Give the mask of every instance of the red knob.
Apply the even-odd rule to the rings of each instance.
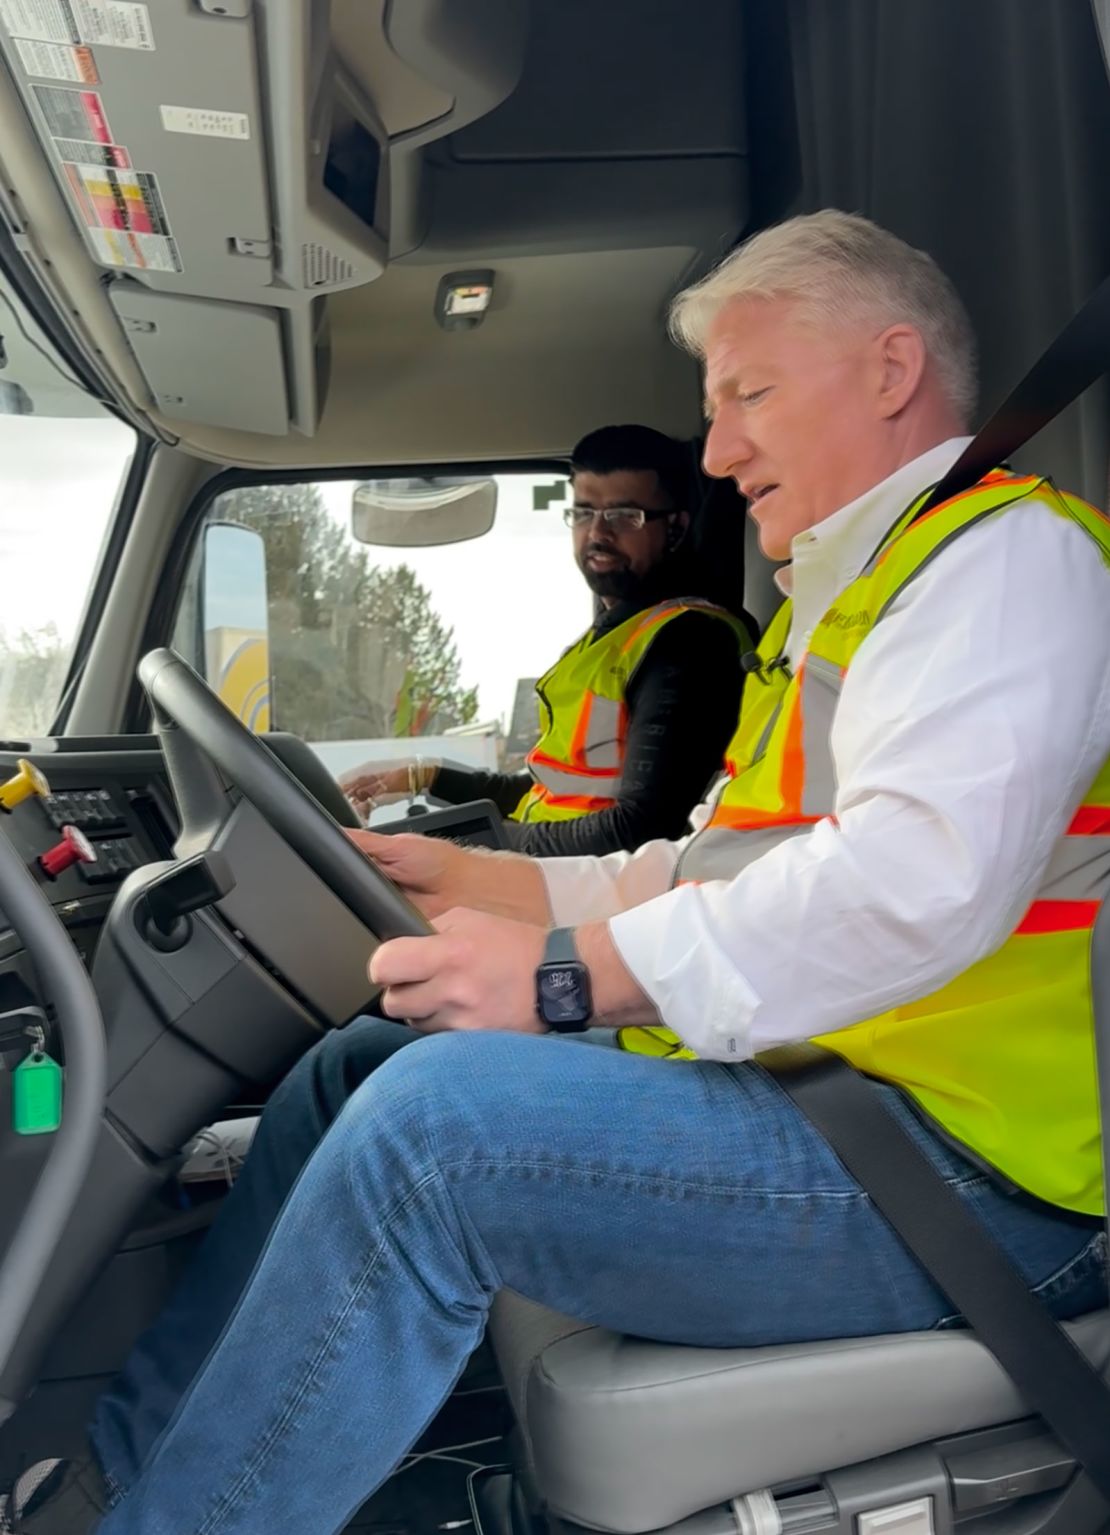
[[[38,863],[49,878],[54,879],[77,863],[88,864],[97,862],[96,853],[86,836],[75,827],[70,825],[63,828],[62,839],[57,845],[40,856]]]

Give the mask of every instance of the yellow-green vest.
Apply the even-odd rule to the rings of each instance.
[[[1056,1205],[1091,1214],[1103,1212],[1103,1191],[1089,962],[1091,928],[1110,882],[1110,769],[1102,768],[1053,854],[1034,901],[1010,937],[993,953],[929,996],[813,1041],[837,1053],[863,1073],[900,1085],[951,1135],[1022,1188]],[[918,517],[916,502],[900,519],[861,574],[839,595],[816,628],[794,675],[779,663],[789,630],[790,604],[780,610],[758,649],[764,669],[747,683],[738,729],[728,752],[728,783],[705,829],[686,847],[675,882],[730,879],[772,847],[834,813],[836,787],[829,735],[845,674],[859,648],[904,588],[953,537],[1033,496],[1083,527],[1110,564],[1110,522],[1086,503],[1060,493],[1046,480],[995,471],[971,490]],[[671,1057],[691,1056],[668,1030],[622,1030],[624,1048]]]
[[[535,781],[511,816],[519,821],[563,821],[604,810],[620,799],[628,718],[626,698],[629,685],[650,646],[664,627],[682,613],[697,610],[720,618],[736,633],[742,652],[752,648],[743,626],[725,609],[692,597],[665,602],[640,612],[598,637],[589,629],[537,683],[543,733],[526,760]]]

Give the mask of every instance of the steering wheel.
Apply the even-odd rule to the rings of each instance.
[[[105,1034],[99,1007],[89,976],[66,929],[6,834],[0,829],[0,899],[3,911],[24,945],[40,981],[44,996],[52,1002],[66,1063],[65,1110],[60,1127],[52,1137],[46,1161],[32,1188],[25,1210],[0,1263],[0,1396],[10,1412],[8,1367],[41,1294],[43,1282],[68,1223],[84,1192],[86,1178],[100,1131],[107,1081]]]
[[[356,848],[334,818],[310,794],[275,755],[243,725],[192,668],[172,650],[163,648],[150,652],[139,664],[139,678],[153,706],[156,725],[181,816],[182,830],[178,854],[205,850],[229,813],[228,784],[245,796],[280,836],[362,924],[381,941],[400,936],[423,936],[433,931],[424,917],[393,883]]]

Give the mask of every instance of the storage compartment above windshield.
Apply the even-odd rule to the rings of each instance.
[[[36,134],[92,260],[105,272],[110,299],[159,411],[180,420],[272,435],[315,432],[327,386],[327,324],[319,299],[375,280],[384,271],[391,238],[390,139],[373,100],[335,51],[330,0],[165,0],[158,4],[70,5],[67,0],[0,4],[0,45]],[[428,68],[435,69],[443,24],[421,0],[409,0]],[[459,81],[489,74],[488,49],[479,35],[466,61],[453,66]],[[414,68],[383,48],[379,88]],[[504,87],[485,91],[489,109],[517,78],[500,56],[494,72]],[[389,34],[388,22],[369,5],[366,23]]]

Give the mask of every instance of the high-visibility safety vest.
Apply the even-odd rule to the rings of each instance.
[[[948,1133],[1016,1185],[1056,1205],[1095,1215],[1104,1209],[1089,960],[1091,930],[1110,881],[1110,762],[1104,765],[1054,850],[1032,905],[1002,947],[932,994],[815,1040],[864,1073],[900,1086]],[[972,489],[917,517],[924,496],[899,519],[867,566],[826,611],[793,675],[780,659],[790,630],[790,603],[777,614],[757,651],[764,668],[747,682],[738,729],[728,752],[728,782],[710,820],[681,857],[676,883],[733,878],[764,853],[834,813],[836,783],[829,737],[844,677],[860,647],[905,587],[954,537],[1034,496],[1084,529],[1110,564],[1110,522],[1094,509],[1040,479],[994,471]],[[680,1041],[666,1029],[624,1029],[621,1044],[642,1053],[690,1058]]]
[[[517,821],[564,821],[603,810],[617,802],[621,793],[628,720],[626,698],[629,685],[655,638],[666,625],[685,612],[698,611],[717,617],[735,632],[742,653],[753,647],[742,624],[725,609],[693,597],[664,602],[640,612],[597,638],[589,629],[535,685],[541,709],[542,735],[526,760],[535,781],[511,815]]]

